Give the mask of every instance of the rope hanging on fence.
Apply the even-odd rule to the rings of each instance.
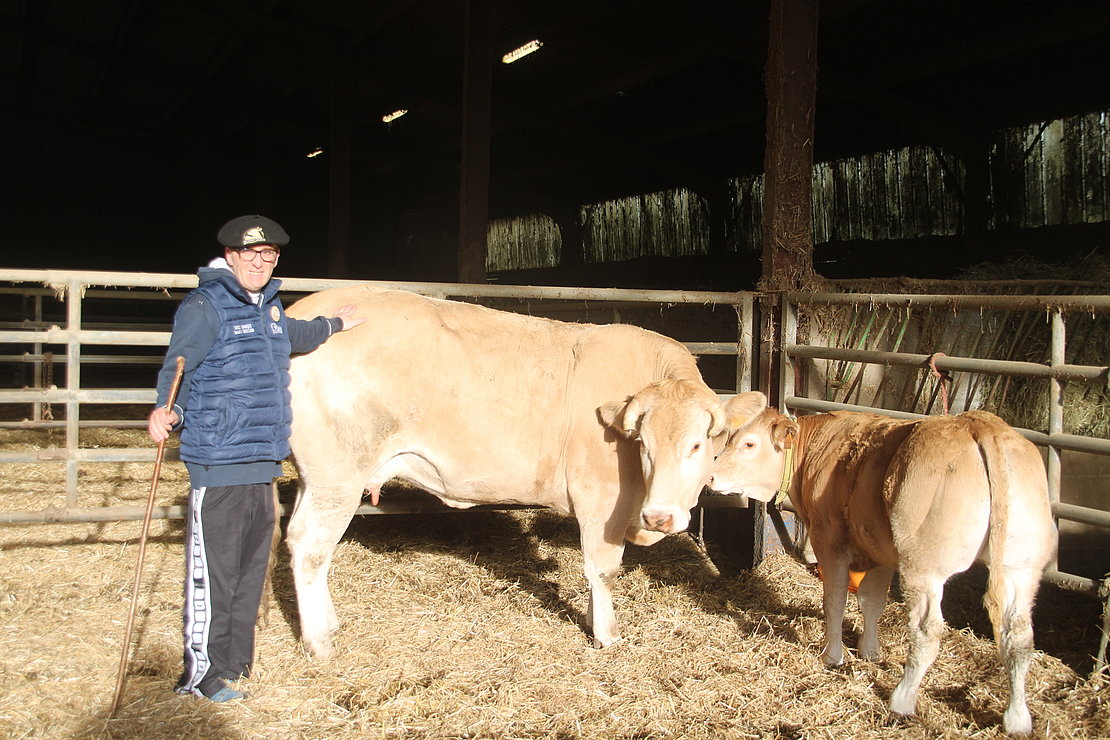
[[[940,396],[944,415],[949,415],[948,385],[952,382],[950,374],[947,370],[939,370],[936,366],[936,357],[946,357],[947,355],[938,352],[929,356],[929,366],[933,376],[938,379]]]

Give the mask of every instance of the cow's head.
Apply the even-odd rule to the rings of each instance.
[[[753,499],[767,501],[774,497],[782,482],[786,448],[797,434],[799,429],[797,422],[767,406],[767,399],[761,392],[741,393],[728,400],[724,406],[727,434],[724,447],[715,461],[712,474],[707,485],[714,491],[725,493],[742,493]]]
[[[598,410],[602,421],[628,439],[639,442],[640,460],[647,492],[642,508],[640,526],[645,529],[667,533],[683,531],[688,526],[690,514],[712,470],[715,439],[724,432],[724,413],[717,397],[703,382],[690,380],[662,380],[648,386],[626,401],[607,403]]]

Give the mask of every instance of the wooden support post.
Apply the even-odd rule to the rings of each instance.
[[[977,130],[974,134],[965,137],[957,151],[961,153],[966,170],[963,192],[963,236],[965,248],[975,262],[989,260],[989,246],[988,242],[990,213],[990,147],[989,132]],[[954,167],[949,176],[955,177],[957,173]]]
[[[459,227],[458,280],[464,283],[485,283],[488,224],[488,198],[490,174],[489,160],[491,115],[490,109],[493,55],[493,32],[490,0],[467,0],[464,76]]]
[[[767,107],[765,166],[765,190],[763,210],[763,269],[760,288],[766,290],[798,289],[808,284],[813,277],[812,173],[816,86],[816,49],[818,14],[818,0],[771,0],[768,57],[765,79]]]
[[[580,207],[574,204],[559,203],[544,210],[552,217],[560,230],[562,243],[559,259],[559,266],[576,268],[585,263],[584,246],[584,233],[581,222],[581,212]]]

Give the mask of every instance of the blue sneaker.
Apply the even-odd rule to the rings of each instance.
[[[237,690],[229,686],[225,686],[213,694],[207,697],[210,701],[221,703],[238,699],[243,699],[247,697],[246,693]]]

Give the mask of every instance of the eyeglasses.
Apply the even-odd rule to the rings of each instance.
[[[248,247],[244,247],[236,250],[240,257],[245,261],[253,262],[256,256],[261,257],[263,262],[271,264],[276,262],[279,254],[278,250],[271,248],[255,249]]]

